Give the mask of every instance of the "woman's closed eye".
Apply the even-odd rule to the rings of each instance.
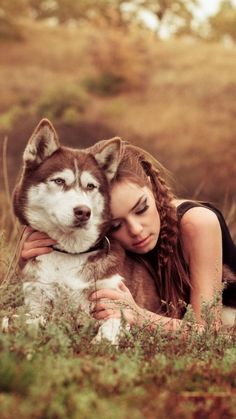
[[[112,225],[111,226],[110,231],[113,232],[118,231],[121,226],[121,222],[119,221],[115,222],[114,221]]]
[[[140,215],[146,212],[149,207],[148,202],[147,204],[147,199],[146,199],[136,207],[134,212],[136,216],[137,215]],[[122,221],[118,220],[114,220],[111,226],[110,230],[111,232],[115,232],[119,230],[120,229],[122,225]]]
[[[149,205],[147,203],[147,199],[145,199],[145,201],[136,209],[135,214],[139,215],[140,214],[144,213],[149,207]]]

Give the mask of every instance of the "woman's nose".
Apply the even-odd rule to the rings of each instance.
[[[142,225],[140,223],[134,222],[130,222],[128,227],[129,233],[132,236],[136,236],[140,235],[143,229]]]

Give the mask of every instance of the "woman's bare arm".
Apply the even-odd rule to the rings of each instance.
[[[91,313],[96,320],[105,320],[109,318],[119,318],[122,314],[131,326],[135,324],[142,327],[144,326],[154,330],[159,325],[163,326],[166,331],[173,331],[178,329],[182,325],[182,320],[172,318],[159,315],[142,308],[137,305],[128,289],[122,281],[120,284],[119,290],[103,289],[96,291],[91,294],[89,299],[92,303],[93,308]]]
[[[181,235],[182,245],[187,263],[189,267],[191,284],[190,299],[190,303],[194,311],[197,321],[201,322],[201,309],[203,303],[211,304],[216,296],[222,291],[222,240],[220,224],[216,215],[210,210],[206,208],[194,207],[187,212],[183,217],[181,221]],[[220,316],[221,308],[220,298],[216,313],[216,317]]]

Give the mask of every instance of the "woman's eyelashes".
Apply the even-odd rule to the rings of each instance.
[[[147,202],[147,197],[140,205],[136,210],[135,213],[136,214],[138,215],[144,213],[149,207],[148,203]]]
[[[110,230],[111,232],[115,232],[118,231],[121,226],[121,222],[117,222],[117,223],[112,224]]]
[[[149,206],[147,202],[147,199],[145,199],[135,210],[135,215],[140,215],[144,213],[148,210]],[[122,222],[117,220],[118,221],[114,221],[114,222],[111,226],[111,232],[115,232],[119,230],[121,227],[122,226]]]

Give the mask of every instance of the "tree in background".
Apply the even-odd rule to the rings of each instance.
[[[218,12],[214,15],[209,18],[210,32],[210,36],[213,40],[217,40],[221,39],[225,36],[229,36],[233,41],[236,41],[236,7],[231,0],[224,0],[221,4]]]
[[[28,0],[0,0],[0,39],[10,39],[8,38],[17,39],[22,39],[22,28],[17,20],[20,15],[22,17],[27,15],[28,11]]]
[[[2,11],[9,17],[19,17],[27,13],[32,18],[39,20],[54,18],[59,24],[76,23],[86,20],[97,22],[103,22],[110,26],[123,28],[127,29],[133,23],[140,23],[143,12],[148,12],[155,16],[157,23],[157,33],[163,25],[168,25],[174,33],[174,29],[192,20],[194,8],[198,5],[198,0],[126,0],[81,0],[77,1],[71,0],[0,0],[0,12]]]
[[[157,21],[157,34],[159,35],[163,28],[167,28],[169,33],[174,33],[180,30],[180,28],[190,26],[192,21],[194,17],[194,9],[199,6],[199,0],[161,0],[157,1],[153,0],[136,0],[130,3],[135,3],[137,8],[142,8],[142,10],[148,11],[154,15]]]
[[[37,18],[56,17],[59,23],[66,23],[72,20],[77,22],[83,19],[103,22],[114,27],[127,28],[134,22],[139,23],[143,13],[147,11],[155,16],[157,21],[157,33],[164,24],[174,28],[188,23],[192,20],[194,8],[198,5],[198,0],[145,0],[84,0],[77,2],[73,0],[29,0],[30,5],[35,13]]]
[[[77,25],[85,21],[89,21],[97,26],[104,25],[125,30],[126,32],[132,25],[145,25],[143,17],[146,12],[156,18],[156,34],[160,35],[163,29],[169,34],[179,35],[188,34],[193,36],[215,40],[222,38],[225,34],[236,40],[236,9],[231,0],[222,0],[219,10],[216,14],[208,19],[207,26],[205,23],[198,27],[194,26],[194,13],[197,7],[200,7],[199,0],[85,0],[0,0],[0,38],[21,38],[23,32],[20,24],[23,16],[35,20],[43,20],[53,18],[57,24],[73,24]]]
[[[3,16],[9,16],[15,17],[13,16],[23,15],[27,12],[28,8],[28,0],[10,0],[12,1],[6,0],[0,0],[0,15]]]
[[[71,0],[28,0],[29,7],[32,15],[35,19],[40,20],[50,18],[55,18],[59,24],[67,24],[72,22],[79,23],[84,20],[97,22],[99,20],[109,23],[113,26],[121,25],[126,25],[126,23],[122,11],[122,4],[126,2],[123,0],[81,0],[77,1]]]
[[[79,21],[82,19],[87,19],[90,11],[97,6],[95,0],[81,0],[77,1],[71,0],[28,0],[28,3],[31,14],[36,20],[41,20],[51,18],[55,18],[59,24],[63,24],[67,23],[71,21]]]

